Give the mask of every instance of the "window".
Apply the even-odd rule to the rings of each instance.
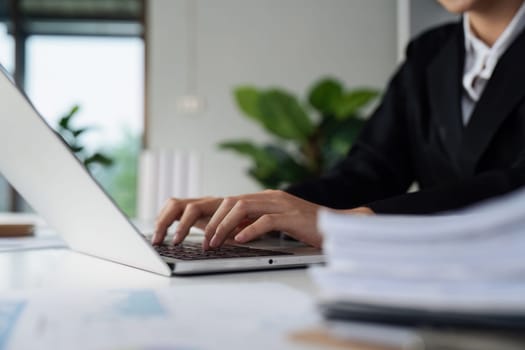
[[[0,22],[0,62],[4,67],[8,71],[12,73],[14,70],[14,42],[13,37],[9,35],[8,30],[8,25],[4,22]]]
[[[8,25],[4,22],[0,22],[0,64],[8,71],[12,73],[14,69],[14,41],[12,37],[8,34]],[[11,190],[7,182],[0,175],[0,211],[6,211],[10,209],[10,204]]]
[[[143,2],[138,0],[48,0],[44,1],[30,0],[9,1],[10,6],[4,4],[4,23],[0,28],[0,58],[6,67],[15,73],[15,77],[39,111],[51,126],[56,127],[59,119],[76,105],[80,107],[72,120],[76,128],[90,127],[79,139],[89,155],[99,151],[113,160],[113,165],[107,167],[95,166],[90,169],[95,177],[129,216],[135,216],[137,158],[140,151],[143,130],[144,96],[144,51],[142,14]],[[23,210],[24,205],[9,199],[9,191],[5,183],[0,181],[0,210]],[[10,17],[13,24],[5,23]]]

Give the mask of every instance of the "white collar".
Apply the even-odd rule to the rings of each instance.
[[[471,30],[468,12],[464,14],[463,22],[465,42],[465,47],[467,54],[487,56],[485,64],[491,74],[499,58],[511,44],[525,27],[525,2],[523,2],[518,11],[513,18],[502,34],[501,34],[492,47],[489,47],[477,37],[475,35]]]
[[[489,47],[472,33],[468,14],[464,14],[463,24],[465,43],[465,56],[464,69],[462,83],[464,91],[462,99],[462,104],[463,122],[465,126],[468,123],[475,105],[480,98],[500,58],[525,27],[525,2],[524,2],[502,34],[501,34],[492,47]]]

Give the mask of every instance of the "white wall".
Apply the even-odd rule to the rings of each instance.
[[[223,195],[255,191],[259,187],[243,173],[250,164],[236,155],[217,150],[216,143],[227,139],[246,138],[262,141],[267,138],[259,127],[241,116],[233,102],[231,91],[237,85],[247,83],[263,86],[283,86],[303,96],[312,82],[325,75],[332,75],[343,80],[349,86],[369,86],[382,88],[395,67],[397,54],[396,19],[396,0],[198,0],[198,79],[199,93],[207,99],[206,111],[199,115],[182,115],[175,109],[175,98],[185,93],[187,60],[186,53],[186,0],[149,0],[148,5],[148,68],[147,96],[148,142],[150,149],[171,148],[199,150],[203,155],[202,193],[208,195]]]
[[[435,26],[448,22],[459,20],[459,15],[455,15],[448,12],[435,0],[397,0],[398,8],[398,52],[399,60],[403,59],[406,46],[410,40],[424,31]]]
[[[446,22],[455,21],[459,19],[459,16],[448,12],[435,0],[410,0],[410,32],[412,37],[430,28]]]

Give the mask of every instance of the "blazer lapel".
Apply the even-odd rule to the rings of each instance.
[[[429,93],[429,100],[432,117],[435,118],[439,126],[439,135],[445,148],[448,153],[450,158],[458,165],[458,154],[461,146],[462,130],[463,132],[461,113],[462,80],[464,56],[464,43],[462,27],[460,23],[454,34],[435,58],[430,64],[427,71],[427,86]]]
[[[494,71],[474,109],[471,118],[464,131],[461,153],[461,163],[466,174],[472,174],[475,170],[477,163],[490,143],[493,137],[502,123],[512,111],[516,105],[525,95],[525,30],[516,39],[501,57]]]

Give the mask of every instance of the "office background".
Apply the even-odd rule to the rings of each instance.
[[[52,0],[43,2],[30,0],[0,0],[0,13],[4,32],[0,38],[0,58],[25,86],[38,109],[52,125],[77,102],[80,106],[77,123],[98,128],[86,137],[87,148],[97,152],[100,148],[115,159],[116,166],[96,170],[98,178],[130,215],[134,215],[137,158],[142,146],[152,150],[171,149],[196,151],[200,158],[199,193],[209,195],[225,195],[259,190],[258,185],[244,173],[249,162],[231,153],[218,150],[217,143],[227,139],[244,138],[263,142],[270,136],[241,116],[232,97],[232,89],[239,84],[251,84],[262,87],[281,86],[303,97],[312,82],[326,76],[337,77],[348,87],[364,87],[383,88],[402,56],[407,41],[422,30],[450,18],[434,0],[249,0],[127,0],[123,1],[95,0]],[[25,206],[15,200],[4,182],[0,187],[0,210],[25,210]],[[63,58],[68,64],[55,64]]]

